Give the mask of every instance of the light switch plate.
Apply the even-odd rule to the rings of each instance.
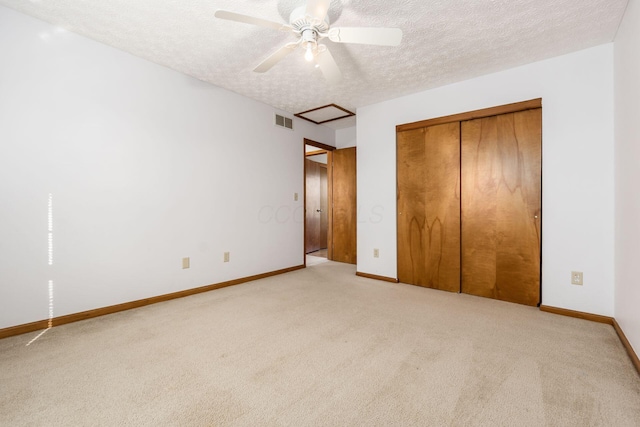
[[[182,269],[186,269],[190,268],[190,258],[188,257],[184,257],[186,258],[182,258]]]
[[[224,252],[224,262],[229,262],[230,258],[230,252]]]

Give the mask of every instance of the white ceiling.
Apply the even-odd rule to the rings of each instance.
[[[333,102],[354,112],[358,107],[609,42],[613,40],[628,0],[332,0],[329,16],[332,26],[398,27],[405,33],[400,47],[337,44],[324,39],[343,73],[342,83],[329,86],[319,71],[303,60],[303,50],[296,51],[264,74],[253,73],[252,69],[271,53],[294,38],[292,34],[255,26],[216,19],[213,14],[218,8],[286,23],[293,8],[305,4],[304,0],[0,0],[1,4],[164,66],[295,114]],[[338,128],[353,125],[354,118],[335,121],[331,127]]]

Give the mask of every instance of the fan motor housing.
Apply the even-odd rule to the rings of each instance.
[[[317,33],[326,33],[329,29],[329,20],[327,15],[322,22],[318,22],[305,14],[306,10],[306,6],[302,6],[297,8],[291,13],[289,21],[290,21],[290,25],[296,32],[301,33],[305,30],[311,29]]]

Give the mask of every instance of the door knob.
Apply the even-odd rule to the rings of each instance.
[[[316,212],[322,212],[322,210],[321,209],[317,209]]]

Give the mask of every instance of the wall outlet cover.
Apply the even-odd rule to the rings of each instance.
[[[571,283],[574,285],[583,285],[583,272],[580,272],[572,271],[571,276]]]

